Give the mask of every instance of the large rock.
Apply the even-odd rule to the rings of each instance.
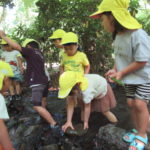
[[[96,146],[96,150],[128,150],[129,144],[128,144],[122,140],[123,135],[126,133],[126,130],[120,128],[115,126],[116,125],[113,125],[109,124],[105,126],[100,128],[95,142]],[[148,150],[148,148],[144,149],[147,150]]]

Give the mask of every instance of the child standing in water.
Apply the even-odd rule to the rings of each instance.
[[[67,121],[62,127],[63,131],[65,132],[68,127],[70,127],[74,129],[72,122],[72,118],[74,110],[75,105],[76,107],[76,102],[81,108],[81,120],[83,121],[84,125],[84,129],[88,129],[89,127],[88,123],[89,121],[90,113],[93,111],[102,112],[110,122],[115,123],[117,122],[117,118],[115,116],[111,111],[110,113],[110,109],[115,107],[116,105],[116,101],[112,90],[110,86],[107,82],[106,79],[96,74],[87,74],[83,76],[83,74],[81,73],[70,71],[65,71],[60,77],[59,81],[60,89],[59,94],[59,98],[66,98],[67,104]]]
[[[1,56],[2,60],[6,61],[5,62],[9,63],[12,68],[14,73],[14,77],[11,78],[11,84],[9,88],[10,93],[11,97],[10,95],[10,100],[20,100],[21,98],[21,83],[23,80],[23,70],[22,61],[22,57],[21,53],[16,50],[13,49],[6,41],[2,40],[1,44],[4,51]]]
[[[141,25],[132,17],[128,11],[129,0],[103,0],[99,7],[97,12],[91,15],[92,18],[98,18],[102,20],[102,24],[106,31],[113,33],[114,42],[115,60],[114,68],[110,70],[105,74],[110,77],[114,77],[117,79],[121,79],[125,84],[127,100],[128,105],[131,109],[131,113],[133,121],[134,121],[135,129],[123,136],[123,140],[130,143],[129,150],[143,150],[148,143],[148,138],[146,132],[148,126],[149,114],[147,106],[150,100],[150,40],[147,33],[143,30]]]
[[[71,32],[67,32],[69,33],[65,33],[62,39],[61,45],[62,44],[64,46],[65,52],[62,58],[61,63],[61,73],[63,73],[65,71],[74,71],[80,73],[86,74],[89,73],[90,67],[90,65],[87,57],[85,53],[78,51],[78,37],[75,33]]]

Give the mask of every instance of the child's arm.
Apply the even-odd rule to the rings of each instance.
[[[24,68],[23,70],[22,59],[21,57],[17,57],[18,64],[21,72],[23,75]]]
[[[62,65],[61,64],[59,69],[60,71],[60,76],[64,71],[64,66]]]
[[[17,43],[13,41],[9,38],[8,38],[4,32],[5,31],[0,30],[0,37],[6,41],[10,46],[16,50],[21,51],[22,51],[22,50],[21,46]]]
[[[84,130],[89,128],[88,125],[90,115],[91,111],[91,103],[87,103],[89,104],[84,104]]]
[[[4,150],[14,150],[14,149],[10,140],[7,129],[5,125],[3,120],[1,118],[0,120],[0,142]]]
[[[62,126],[62,130],[65,132],[67,129],[69,127],[74,130],[74,128],[72,124],[72,118],[74,110],[75,105],[75,101],[73,97],[72,96],[68,96],[67,101],[67,122]]]
[[[90,70],[90,64],[84,67],[84,71],[85,69],[84,74],[88,74]]]
[[[122,77],[130,73],[142,68],[143,67],[144,67],[147,62],[134,62],[132,63],[125,68],[121,71],[118,72],[111,75],[110,76],[111,78],[114,77],[118,80],[121,80],[119,79],[124,78]]]

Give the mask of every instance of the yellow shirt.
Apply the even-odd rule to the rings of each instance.
[[[89,65],[89,62],[87,57],[85,53],[77,51],[77,53],[73,56],[68,56],[65,52],[62,58],[61,65],[64,66],[64,71],[72,71],[79,72],[84,74],[84,67]]]

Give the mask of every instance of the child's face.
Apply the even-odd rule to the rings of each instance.
[[[102,25],[107,32],[113,33],[115,31],[114,24],[114,17],[112,15],[108,16],[104,14],[103,14],[100,19],[102,20]]]
[[[68,56],[72,56],[76,54],[78,46],[76,45],[78,44],[73,44],[69,45],[64,45],[64,47],[65,51]]]
[[[56,48],[63,48],[63,46],[61,44],[61,39],[54,39],[53,42]]]
[[[6,51],[12,51],[12,48],[8,45],[2,45],[2,49]]]
[[[4,77],[3,84],[2,91],[5,92],[9,89],[9,87],[11,84],[11,79],[8,77]]]

